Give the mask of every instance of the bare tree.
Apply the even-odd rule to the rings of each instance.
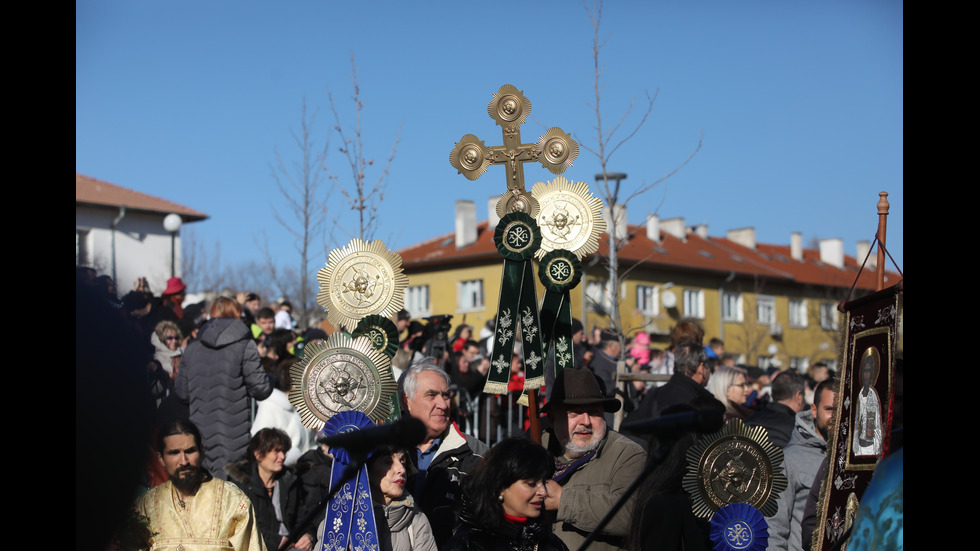
[[[384,198],[390,167],[394,159],[400,139],[401,127],[396,135],[386,161],[380,167],[380,172],[376,178],[368,178],[367,171],[376,165],[374,160],[365,156],[361,118],[364,105],[361,99],[354,53],[351,56],[353,94],[352,99],[355,107],[353,127],[346,128],[342,121],[332,94],[328,88],[328,95],[335,122],[334,129],[338,134],[342,142],[338,150],[345,155],[351,170],[351,178],[349,182],[341,182],[341,178],[331,174],[332,178],[357,218],[357,231],[346,230],[340,222],[341,218],[337,212],[333,217],[334,226],[350,237],[356,237],[366,241],[372,240],[377,229],[380,204]]]
[[[194,289],[199,292],[212,293],[219,291],[226,283],[225,271],[222,267],[220,256],[220,243],[215,243],[213,247],[208,248],[198,237],[194,229],[186,228],[182,236],[181,272],[184,279],[189,282],[193,282]]]
[[[314,271],[311,267],[315,241],[323,239],[327,217],[326,205],[332,190],[327,188],[329,177],[325,159],[329,150],[329,138],[320,147],[314,135],[316,112],[309,113],[305,97],[302,102],[300,126],[299,131],[291,131],[291,136],[299,152],[298,159],[287,161],[276,147],[274,151],[275,161],[272,167],[272,175],[285,206],[283,213],[273,205],[274,219],[294,237],[294,248],[298,256],[295,261],[281,264],[277,261],[278,255],[274,255],[264,235],[259,244],[265,264],[261,272],[275,283],[283,297],[291,301],[300,319],[305,321],[316,306],[312,286]]]
[[[604,127],[601,105],[603,90],[601,79],[603,66],[600,62],[600,54],[609,37],[601,38],[600,32],[603,4],[603,0],[597,0],[591,6],[585,1],[585,7],[593,27],[594,101],[596,140],[594,146],[580,145],[595,156],[599,162],[602,176],[599,188],[600,194],[610,215],[611,224],[607,232],[609,255],[607,259],[608,274],[609,318],[614,329],[621,330],[620,296],[620,281],[624,276],[620,274],[618,251],[625,243],[629,236],[616,236],[616,217],[625,214],[617,206],[625,206],[633,199],[648,192],[671,177],[688,164],[700,149],[703,139],[703,134],[693,151],[686,160],[656,180],[641,185],[630,191],[623,188],[622,178],[611,177],[608,171],[610,160],[619,148],[635,136],[647,121],[653,108],[656,97],[646,93],[646,101],[638,118],[632,116],[636,101],[635,97],[629,107],[615,123],[608,127]],[[637,122],[627,125],[631,118]]]

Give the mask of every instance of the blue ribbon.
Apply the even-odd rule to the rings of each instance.
[[[325,527],[320,549],[324,551],[346,551],[349,547],[357,551],[376,550],[380,548],[366,465],[362,465],[356,477],[344,484],[332,499],[326,510],[324,521]],[[331,436],[374,426],[373,422],[361,411],[343,411],[328,420],[321,431],[324,435]],[[331,488],[339,484],[352,460],[348,452],[342,448],[331,448],[334,460],[331,470]]]
[[[764,551],[768,545],[768,525],[760,511],[754,507],[745,503],[733,503],[719,509],[712,518],[710,525],[710,538],[716,551]]]

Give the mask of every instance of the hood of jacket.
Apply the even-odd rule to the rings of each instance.
[[[390,505],[384,506],[384,513],[388,521],[388,526],[393,533],[408,528],[411,524],[413,517],[414,499],[411,495],[406,493],[405,498],[397,501],[393,501]]]
[[[795,426],[790,438],[790,444],[794,444],[826,450],[827,446],[827,442],[820,436],[815,427],[814,419],[810,409],[807,408],[796,414]]]
[[[214,349],[220,349],[243,340],[251,338],[250,331],[241,320],[234,318],[213,318],[204,324],[199,331],[198,339],[204,346]]]

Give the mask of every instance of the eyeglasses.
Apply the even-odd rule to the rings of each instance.
[[[745,388],[753,386],[752,385],[752,384],[748,382],[744,382],[746,383],[738,384],[731,384],[730,387],[741,387]]]
[[[165,339],[167,341],[174,341],[178,340],[178,337],[174,336],[166,336]]]

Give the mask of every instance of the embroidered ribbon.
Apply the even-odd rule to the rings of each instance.
[[[536,389],[544,384],[544,370],[542,353],[540,324],[534,282],[532,259],[540,245],[541,237],[540,231],[534,219],[526,213],[514,212],[503,216],[496,227],[494,241],[498,251],[505,258],[498,307],[493,358],[484,392],[492,394],[503,394],[507,392],[512,354],[517,340],[521,340],[523,345],[525,370],[524,390]],[[519,322],[519,330],[515,322]]]
[[[323,540],[320,547],[321,551],[345,551],[349,548],[356,550],[376,550],[380,548],[377,528],[370,491],[367,468],[363,464],[354,480],[347,481],[331,500],[325,512]],[[359,411],[353,410],[338,413],[327,421],[321,432],[329,436],[375,426],[366,415]],[[353,459],[344,448],[332,448],[331,453],[335,456],[331,471],[331,487],[335,487],[343,477],[344,472]]]
[[[762,551],[768,547],[768,524],[759,510],[752,506],[745,503],[732,503],[721,508],[714,514],[710,524],[710,538],[716,551],[742,550],[753,551]]]
[[[581,263],[576,255],[564,249],[555,249],[545,255],[540,261],[538,275],[546,290],[540,315],[544,358],[554,350],[554,367],[556,376],[562,369],[573,366],[574,354],[572,344],[572,320],[570,290],[577,286],[582,276]]]

